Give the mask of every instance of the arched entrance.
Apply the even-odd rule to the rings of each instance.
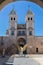
[[[19,38],[17,42],[18,42],[18,46],[23,48],[26,44],[26,40],[23,38]],[[22,54],[27,54],[27,50],[26,50],[22,52],[24,53]]]

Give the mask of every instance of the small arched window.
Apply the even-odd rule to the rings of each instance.
[[[14,35],[14,31],[11,31],[11,35]]]
[[[36,53],[38,53],[38,48],[36,48]]]
[[[15,21],[15,18],[14,19]]]
[[[32,31],[29,31],[29,35],[32,35]]]
[[[12,16],[11,19],[12,20],[13,20]]]
[[[28,19],[29,20],[30,20],[29,16]]]
[[[32,21],[32,16],[31,19]]]

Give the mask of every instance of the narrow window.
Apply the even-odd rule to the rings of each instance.
[[[31,19],[32,21],[32,18]]]
[[[15,18],[14,19],[15,21]]]
[[[38,53],[38,48],[36,48],[36,52]]]
[[[28,19],[29,20],[30,20],[29,16]]]
[[[25,35],[25,31],[23,31],[23,35]]]
[[[17,33],[18,36],[21,35],[21,31],[18,31],[18,35]]]
[[[10,19],[13,20],[13,18]]]
[[[11,35],[14,35],[14,31],[11,31]]]
[[[32,35],[32,31],[29,31],[29,35]]]

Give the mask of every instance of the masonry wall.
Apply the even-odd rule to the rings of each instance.
[[[0,4],[0,10],[8,4],[16,0],[6,0]]]
[[[27,47],[27,52],[28,54],[42,54],[43,53],[43,37],[38,37],[38,36],[35,37],[35,36],[30,36],[30,37],[28,37],[28,47]],[[13,48],[15,51],[12,51],[13,52],[17,51],[17,47],[14,45],[15,43],[14,39],[12,39],[12,37],[11,38],[7,36],[5,36],[3,37],[3,44],[1,43],[2,39],[1,39],[2,37],[0,37],[0,49],[4,48],[7,49],[8,47],[11,48],[10,52],[12,50],[12,47],[13,47]],[[36,52],[36,48],[38,48],[38,52]],[[13,44],[14,46],[12,46]],[[9,46],[12,46],[12,47]]]
[[[31,0],[31,1],[35,3],[43,8],[43,1],[41,0]],[[28,0],[26,0],[28,1],[30,0]]]
[[[42,54],[43,52],[43,37],[33,37],[35,36],[28,38],[29,42],[28,44],[27,53],[32,53],[39,54],[37,53]],[[36,52],[36,48],[38,48],[38,52]],[[32,46],[31,48],[29,47]],[[29,39],[30,39],[30,40],[29,41]]]
[[[0,6],[0,10],[9,3],[13,2],[14,1],[18,1],[16,0],[5,0]],[[43,8],[43,1],[41,0],[31,0],[33,2],[37,4]],[[28,1],[29,1],[29,0],[25,0]]]

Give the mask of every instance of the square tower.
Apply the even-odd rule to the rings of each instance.
[[[14,10],[14,9],[10,12],[9,17],[9,28],[7,32],[9,33],[6,35],[11,36],[16,38],[17,36],[17,17],[18,19],[16,12]]]
[[[26,26],[27,36],[34,36],[34,15],[30,9],[27,13],[25,20],[26,22]]]

